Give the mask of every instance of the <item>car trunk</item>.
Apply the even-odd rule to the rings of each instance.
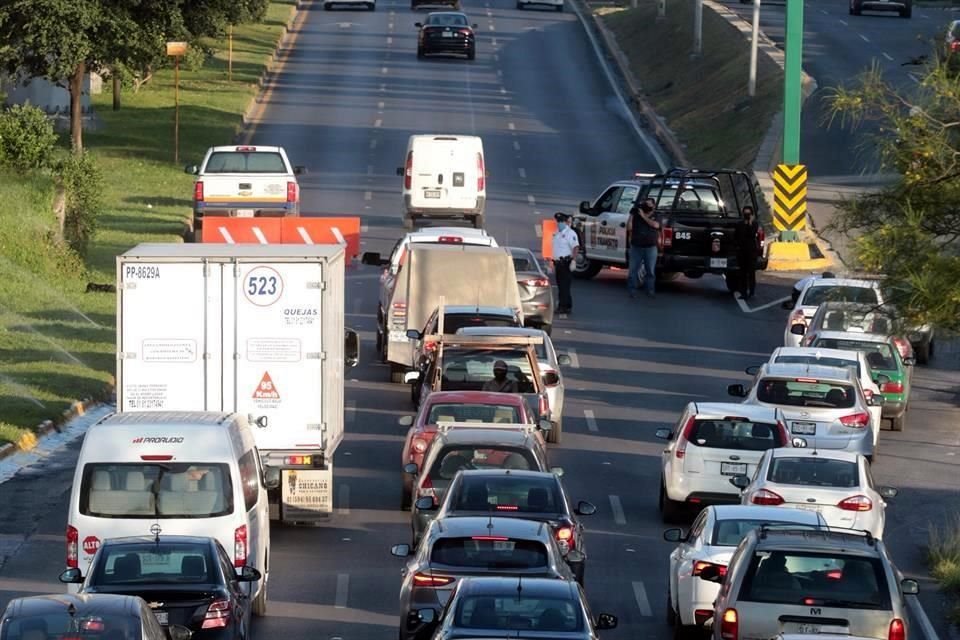
[[[434,139],[428,148],[415,148],[413,152],[413,169],[411,195],[411,208],[466,210],[467,211],[477,209],[478,181],[478,153],[474,146],[465,144],[456,138],[448,139]],[[435,41],[451,39],[438,36]],[[433,38],[428,31],[427,37],[433,43]],[[455,39],[463,36],[453,35]]]
[[[708,260],[705,266],[709,268],[723,269],[734,264],[737,252],[736,239],[736,228],[740,221],[736,219],[720,218],[716,216],[703,216],[673,213],[669,215],[670,225],[673,231],[672,248],[665,248],[665,253],[673,253],[677,255],[698,256],[705,256]]]
[[[838,409],[827,411],[819,409],[814,413],[801,408],[781,406],[789,430],[792,435],[804,438],[831,437],[847,436],[852,439],[864,436],[864,428],[849,427],[839,422],[839,418],[856,412],[856,408]],[[836,448],[829,446],[828,441],[816,442],[809,442],[809,446],[818,446],[825,449]]]
[[[739,475],[746,475],[752,477],[764,452],[758,451],[697,446],[693,443],[687,443],[687,453],[684,457],[684,472],[724,478]],[[718,483],[717,489],[729,493],[739,491],[730,485],[722,481]]]
[[[204,616],[210,603],[223,597],[221,590],[213,585],[198,584],[172,587],[168,589],[160,589],[150,585],[122,587],[105,587],[97,590],[98,593],[107,593],[133,595],[143,598],[148,604],[161,624],[165,626],[172,625],[181,625],[198,632]]]
[[[741,621],[740,625],[741,637],[758,638],[774,638],[781,634],[804,634],[833,633],[837,635],[849,635],[864,638],[887,638],[892,615],[883,615],[884,612],[873,609],[857,609],[842,607],[814,606],[802,604],[794,605],[782,603],[752,602],[741,599],[737,601],[736,607]],[[798,594],[798,599],[802,599],[802,594]]]
[[[436,577],[441,576],[455,578],[450,584],[438,587],[413,587],[413,602],[420,604],[439,603],[440,607],[445,606],[451,594],[461,579],[476,577],[508,577],[553,578],[558,577],[547,568],[521,569],[471,569],[435,564],[430,566],[429,571],[421,571],[421,573],[431,573]]]
[[[829,526],[850,529],[863,529],[862,525],[858,526],[858,517],[861,512],[844,510],[836,505],[841,501],[836,498],[836,494],[828,497],[811,490],[810,486],[798,486],[794,487],[778,484],[774,490],[778,494],[783,498],[784,502],[781,506],[820,513],[826,521]],[[857,494],[857,488],[849,489],[849,496]]]

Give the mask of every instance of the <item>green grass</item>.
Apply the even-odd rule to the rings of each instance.
[[[657,22],[657,0],[639,0],[638,9],[604,10],[602,19],[615,36],[649,102],[686,147],[686,155],[693,164],[707,168],[721,167],[743,169],[750,168],[773,117],[781,108],[783,76],[779,67],[761,53],[758,60],[757,94],[752,99],[748,97],[749,42],[722,17],[707,8],[703,12],[703,57],[690,59],[693,45],[693,0],[680,0],[668,3],[666,20]]]
[[[952,600],[951,609],[951,617],[954,623],[960,624],[960,515],[956,515],[943,527],[931,527],[928,546],[928,560],[932,576],[937,580],[941,588]]]
[[[92,96],[97,119],[96,131],[85,131],[84,146],[94,154],[105,175],[105,212],[84,264],[49,239],[57,225],[53,211],[54,189],[52,178],[42,175],[20,176],[0,171],[0,441],[15,441],[45,419],[55,419],[77,399],[102,395],[114,378],[115,295],[107,293],[85,293],[87,282],[114,283],[115,256],[140,242],[178,242],[191,213],[191,177],[183,173],[182,165],[200,160],[207,147],[231,142],[240,125],[240,116],[257,90],[256,82],[274,49],[295,1],[274,0],[263,23],[235,28],[232,82],[227,80],[226,43],[212,43],[217,53],[198,70],[180,69],[180,164],[173,164],[173,70],[161,70],[136,94],[126,86],[122,93],[122,109],[113,112],[109,81],[104,83],[104,94]]]

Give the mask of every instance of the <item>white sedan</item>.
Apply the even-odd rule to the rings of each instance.
[[[762,525],[793,525],[826,528],[826,522],[818,513],[805,510],[765,506],[722,505],[708,507],[702,511],[686,534],[680,529],[669,529],[664,532],[664,540],[679,543],[669,556],[668,622],[676,628],[675,638],[694,638],[702,629],[705,621],[713,615],[713,604],[721,585],[698,578],[703,569],[710,566],[717,566],[724,572],[739,543],[747,532]]]
[[[743,489],[741,500],[743,505],[780,506],[811,510],[820,513],[830,527],[867,531],[878,540],[882,538],[885,522],[886,499],[895,497],[899,491],[891,487],[875,487],[867,459],[862,455],[845,451],[789,448],[768,450],[764,455],[752,480],[745,475],[732,478],[731,483]]]

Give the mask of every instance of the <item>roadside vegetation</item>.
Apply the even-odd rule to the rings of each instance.
[[[199,159],[208,146],[229,143],[240,126],[240,116],[258,90],[256,83],[294,7],[294,0],[272,0],[262,21],[234,28],[232,80],[227,80],[227,48],[225,39],[201,38],[195,44],[207,51],[184,60],[180,75],[180,165],[173,164],[173,72],[165,62],[149,69],[149,79],[134,92],[132,85],[145,79],[128,72],[123,79],[120,110],[114,111],[110,81],[104,82],[104,93],[92,96],[95,117],[83,134],[85,153],[71,158],[69,137],[61,137],[40,167],[11,166],[0,161],[0,441],[19,442],[29,448],[32,428],[45,419],[56,419],[77,399],[107,395],[115,367],[114,329],[115,295],[108,291],[87,292],[88,283],[114,284],[115,256],[139,242],[178,242],[190,216],[192,178],[184,173],[182,165]],[[77,210],[71,227],[68,212]],[[57,184],[65,186],[59,198]],[[90,189],[99,178],[100,188]]]
[[[686,154],[690,161],[699,167],[749,169],[773,118],[782,106],[783,75],[779,67],[764,55],[759,56],[757,90],[753,98],[748,97],[749,42],[722,17],[707,8],[703,12],[703,56],[692,59],[694,0],[669,1],[665,19],[657,21],[657,0],[639,0],[637,9],[603,7],[596,10],[615,37],[648,101],[686,147]]]
[[[960,515],[956,515],[943,527],[931,527],[928,549],[928,558],[931,574],[938,582],[943,592],[951,598],[951,605],[950,618],[954,624],[960,624]]]

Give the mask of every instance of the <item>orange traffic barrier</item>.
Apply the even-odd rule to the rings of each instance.
[[[202,242],[207,243],[234,244],[281,244],[283,218],[246,218],[210,217],[204,218],[202,230]]]
[[[541,251],[543,259],[552,259],[552,238],[557,230],[557,224],[556,220],[552,218],[548,218],[543,220],[541,225],[542,229],[542,238]]]
[[[202,232],[203,243],[252,244],[345,244],[346,260],[351,261],[360,254],[360,230],[361,226],[359,217],[334,217],[312,218],[297,217],[279,218],[224,218],[211,217],[204,220]]]

